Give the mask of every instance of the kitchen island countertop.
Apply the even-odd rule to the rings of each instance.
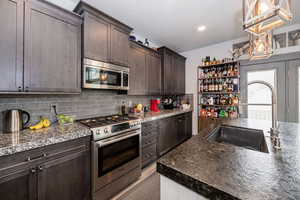
[[[225,122],[230,125],[248,128],[263,129],[270,153],[263,153],[250,150],[240,147],[208,141],[202,136],[208,133],[200,133],[167,154],[158,161],[157,167],[157,171],[161,174],[201,195],[210,199],[220,199],[224,200],[228,199],[257,200],[265,200],[300,199],[300,124],[280,122],[280,132],[282,151],[278,152],[274,151],[271,145],[268,131],[272,122],[259,120],[243,119]]]

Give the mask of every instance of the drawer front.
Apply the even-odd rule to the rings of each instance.
[[[158,124],[157,119],[156,121],[148,122],[142,124],[142,131],[150,131],[154,129],[157,129],[158,128]]]
[[[144,167],[152,162],[154,162],[157,158],[156,144],[154,144],[150,146],[142,149],[142,166]]]
[[[142,148],[148,147],[149,145],[156,144],[157,142],[157,134],[153,134],[153,135],[148,136],[150,137],[142,137]]]
[[[51,145],[44,147],[42,147],[35,149],[22,152],[6,156],[0,157],[0,169],[14,167],[21,165],[35,165],[41,163],[67,155],[70,153],[75,153],[84,150],[89,150],[90,148],[90,136],[86,137],[61,143]]]

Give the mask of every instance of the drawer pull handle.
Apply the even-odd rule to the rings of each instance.
[[[43,153],[45,154],[43,154],[40,156],[32,158],[29,156],[27,159],[27,161],[32,161],[43,158],[47,156],[47,154]]]
[[[30,172],[33,174],[36,173],[36,169],[32,168]]]

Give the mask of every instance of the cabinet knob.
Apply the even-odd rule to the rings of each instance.
[[[29,92],[29,87],[27,85],[25,88],[25,92]]]
[[[32,168],[31,171],[32,174],[36,173],[36,169]]]
[[[43,171],[43,167],[41,166],[38,167],[39,171]]]
[[[22,91],[22,87],[20,85],[18,88],[19,93],[20,92]]]

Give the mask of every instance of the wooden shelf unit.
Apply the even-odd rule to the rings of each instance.
[[[211,107],[228,108],[233,107],[237,108],[238,114],[239,117],[239,104],[237,105],[214,105],[204,104],[200,104],[200,97],[201,99],[203,95],[230,95],[230,94],[238,96],[240,100],[240,63],[237,61],[233,61],[235,62],[230,62],[213,65],[205,66],[198,66],[197,78],[198,80],[197,85],[198,91],[198,95],[197,99],[198,103],[198,114],[199,120],[207,119],[212,120],[210,119],[221,120],[229,120],[233,119],[229,117],[227,118],[216,118],[202,117],[200,114],[202,107]],[[238,87],[239,91],[235,92],[213,92],[215,91],[207,92],[201,92],[199,87],[201,82],[203,82],[203,80],[213,80],[215,79],[238,79]],[[226,67],[229,65],[238,66],[238,75],[234,76],[222,76],[206,78],[200,78],[200,70],[211,68],[219,69],[220,68]],[[199,126],[199,130],[202,128],[200,127]],[[200,126],[201,122],[199,125]]]

